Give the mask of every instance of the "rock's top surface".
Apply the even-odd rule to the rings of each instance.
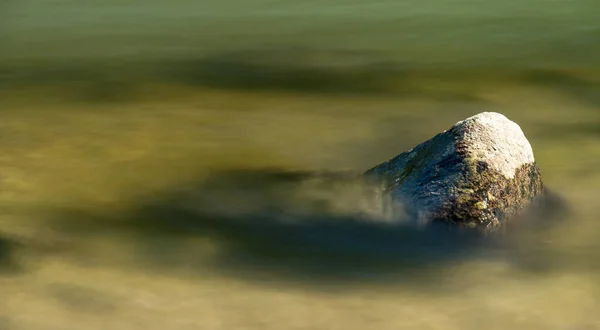
[[[525,209],[535,197],[542,194],[543,188],[540,171],[536,164],[531,146],[518,125],[499,113],[484,112],[459,122],[431,139],[367,171],[367,177],[373,177],[384,182],[384,193],[407,207],[412,218],[420,224],[426,224],[437,221],[455,224],[471,228],[495,229],[501,225],[503,221]]]
[[[490,166],[498,171],[508,178],[513,178],[516,170],[522,165],[535,162],[533,151],[529,142],[526,138],[519,125],[511,121],[502,114],[491,112],[484,112],[468,118],[455,124],[451,130],[456,130],[458,134],[462,134],[462,140],[466,149],[467,156],[475,160],[480,160],[487,161]]]

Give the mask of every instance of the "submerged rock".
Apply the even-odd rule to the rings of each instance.
[[[542,196],[544,189],[539,168],[536,164],[531,146],[518,124],[514,123],[500,113],[484,112],[459,122],[429,140],[365,172],[366,177],[383,181],[383,192],[393,200],[404,204],[412,218],[417,220],[419,224],[428,224],[438,222],[453,224],[461,227],[478,229],[487,232],[498,228],[509,219],[523,212],[537,197]]]

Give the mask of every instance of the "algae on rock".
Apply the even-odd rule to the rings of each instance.
[[[539,168],[535,162],[532,149],[520,127],[500,113],[484,112],[460,122],[429,140],[369,170],[364,174],[369,178],[380,180],[384,183],[384,192],[407,207],[413,219],[419,224],[428,224],[434,222],[443,222],[467,228],[475,228],[487,231],[499,228],[502,223],[526,209],[533,200],[543,194],[544,189]]]

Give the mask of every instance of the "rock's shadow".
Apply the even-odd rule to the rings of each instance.
[[[492,254],[498,245],[497,239],[458,232],[444,226],[431,227],[425,230],[408,226],[401,222],[391,222],[370,217],[363,202],[370,190],[359,186],[354,175],[302,173],[273,170],[242,170],[216,173],[200,183],[145,200],[131,213],[108,216],[73,210],[61,213],[59,217],[60,230],[82,237],[105,234],[125,234],[135,247],[136,259],[161,271],[180,268],[204,270],[214,268],[228,275],[250,279],[288,279],[306,281],[313,283],[374,280],[415,281],[427,280],[431,276],[439,276],[444,267],[452,262]],[[209,238],[218,245],[217,251],[209,261],[201,257],[202,250],[190,250],[189,246],[182,243],[189,238]]]

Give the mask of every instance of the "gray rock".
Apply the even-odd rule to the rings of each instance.
[[[376,179],[383,183],[383,193],[394,201],[402,203],[412,218],[420,224],[429,224],[435,222],[451,223],[460,227],[478,229],[486,232],[499,228],[506,222],[526,209],[536,197],[542,196],[544,189],[539,168],[536,164],[531,146],[519,126],[500,113],[484,112],[459,122],[429,140],[365,172],[367,178]]]

